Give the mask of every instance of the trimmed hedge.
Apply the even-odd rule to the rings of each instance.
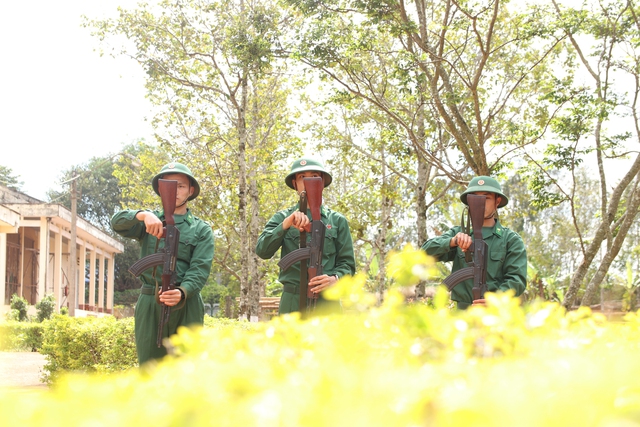
[[[0,322],[0,351],[36,351],[42,347],[42,332],[44,327],[42,323],[11,321]]]
[[[118,320],[111,316],[99,318],[73,318],[63,315],[54,315],[52,319],[44,322],[43,343],[39,352],[47,356],[47,363],[44,367],[44,380],[48,383],[54,382],[62,372],[104,373],[122,371],[137,366],[134,337],[134,325],[133,318],[126,318]]]

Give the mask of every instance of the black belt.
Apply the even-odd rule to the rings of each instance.
[[[144,286],[142,287],[141,288],[141,294],[148,295],[154,295],[155,293],[155,287]],[[180,285],[178,284],[174,285],[177,287]]]
[[[283,291],[288,293],[295,294],[299,294],[299,286],[289,285],[283,285]]]

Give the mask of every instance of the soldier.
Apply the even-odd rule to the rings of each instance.
[[[467,195],[471,194],[482,195],[486,197],[485,211],[482,234],[484,239],[488,246],[487,261],[487,290],[491,292],[503,291],[513,289],[517,297],[524,292],[526,286],[527,266],[527,258],[525,246],[520,236],[515,232],[503,226],[496,217],[497,209],[507,205],[508,199],[502,192],[500,184],[493,178],[486,176],[479,176],[472,179],[467,189],[460,195],[460,200],[467,205]],[[473,242],[472,237],[462,231],[460,226],[455,226],[440,236],[427,240],[421,248],[429,255],[435,257],[437,261],[453,261],[452,273],[466,267],[465,254]],[[458,309],[466,309],[472,304],[484,304],[484,299],[474,300],[472,295],[473,279],[461,283],[454,287],[451,293],[451,299],[457,302]]]
[[[138,301],[135,308],[135,336],[138,359],[140,365],[151,359],[159,359],[168,353],[164,347],[158,348],[156,342],[161,307],[156,301],[156,291],[160,302],[172,307],[168,325],[168,336],[176,333],[178,327],[204,323],[204,305],[200,293],[207,281],[211,268],[214,252],[214,241],[212,229],[206,222],[194,216],[186,204],[199,195],[200,188],[198,183],[187,166],[174,162],[163,166],[160,172],[152,180],[152,188],[159,196],[158,185],[159,178],[178,181],[176,203],[174,214],[175,224],[180,233],[178,253],[175,269],[177,273],[176,288],[165,292],[157,291],[162,268],[156,273],[151,268],[143,272],[140,277],[143,283]],[[121,236],[136,239],[141,243],[140,258],[154,253],[165,245],[162,238],[164,211],[137,210],[123,210],[115,214],[111,220],[112,229]]]
[[[355,260],[352,240],[347,220],[344,216],[322,205],[321,216],[326,228],[322,258],[323,274],[309,280],[309,288],[318,293],[334,284],[344,275],[353,275],[355,271]],[[267,223],[257,242],[256,254],[263,259],[269,259],[281,248],[281,258],[299,248],[300,231],[311,222],[309,210],[306,214],[298,210],[300,206],[296,205],[275,214]],[[300,193],[304,190],[304,177],[322,177],[325,188],[331,184],[333,178],[320,161],[309,158],[300,158],[293,163],[290,172],[285,179],[286,185]],[[295,263],[285,271],[280,270],[279,281],[284,285],[279,307],[279,314],[299,311],[300,263]],[[323,299],[320,294],[317,306],[324,305],[324,308],[339,309],[339,305],[331,307],[333,304]],[[311,239],[311,233],[307,233],[307,240]]]

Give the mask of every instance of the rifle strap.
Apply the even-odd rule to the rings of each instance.
[[[463,210],[461,216],[461,231],[466,234],[470,235],[471,231],[470,225],[470,217],[469,208],[467,205]],[[472,258],[471,251],[468,250],[465,254],[465,260],[467,264],[472,263]],[[465,211],[466,213],[466,225],[465,222]]]
[[[152,273],[152,279],[154,280],[155,284],[155,293],[154,291],[156,301],[158,304],[162,304],[159,299],[159,295],[158,291],[159,287],[158,281],[156,273],[158,267],[157,265],[153,268]],[[157,253],[159,246],[159,239],[156,240],[155,251],[153,252]]]

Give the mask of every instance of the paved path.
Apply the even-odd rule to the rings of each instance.
[[[45,356],[35,352],[0,352],[0,387],[35,388],[45,388],[48,387],[39,380],[42,375],[42,368],[46,363]]]

